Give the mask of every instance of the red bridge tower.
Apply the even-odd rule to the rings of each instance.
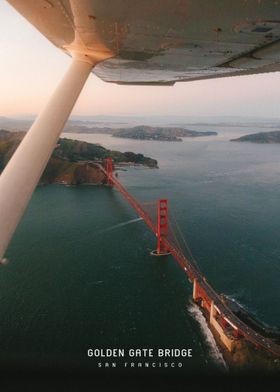
[[[107,173],[107,185],[112,186],[113,186],[113,161],[112,157],[109,157],[105,159],[105,169]]]
[[[164,243],[164,239],[167,238],[168,230],[168,200],[166,199],[160,199],[158,200],[158,204],[157,211],[158,209],[157,224],[157,249],[151,252],[151,255],[156,256],[165,256],[170,254],[170,253],[169,249],[167,249]]]

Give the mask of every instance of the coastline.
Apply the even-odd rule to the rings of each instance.
[[[222,355],[228,367],[229,372],[252,372],[257,370],[265,373],[270,372],[272,373],[279,372],[280,368],[280,360],[271,356],[258,348],[255,348],[250,342],[243,340],[238,341],[234,350],[230,352],[223,343],[218,333],[215,329],[210,323],[210,319],[209,315],[205,309],[201,307],[194,300],[193,302],[200,310],[207,323],[207,326],[213,336],[218,348]]]

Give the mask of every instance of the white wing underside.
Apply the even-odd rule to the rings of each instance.
[[[44,35],[55,45],[70,54],[77,53],[95,59],[103,60],[92,71],[104,81],[125,84],[173,84],[179,81],[188,81],[229,76],[271,72],[280,70],[280,6],[278,1],[270,0],[213,0],[209,1],[201,0],[73,0],[9,0],[10,3]]]

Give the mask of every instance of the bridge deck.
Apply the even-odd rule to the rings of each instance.
[[[272,341],[272,340],[263,336],[254,330],[236,316],[233,312],[222,300],[220,296],[207,281],[198,267],[187,258],[178,247],[178,246],[166,238],[163,238],[163,243],[187,275],[192,282],[196,278],[199,285],[205,292],[209,299],[214,302],[220,313],[232,323],[244,337],[247,340],[256,346],[262,348],[280,358],[280,346]],[[157,237],[157,228],[148,214],[143,209],[136,199],[131,195],[112,174],[110,177],[113,184],[123,195],[129,203],[154,233]],[[108,177],[108,174],[103,166],[99,165],[104,174]]]

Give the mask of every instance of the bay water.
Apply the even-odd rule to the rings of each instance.
[[[226,371],[225,363],[198,308],[191,303],[192,287],[172,257],[162,258],[150,257],[150,251],[156,247],[156,238],[118,191],[104,186],[73,186],[50,185],[38,187],[7,252],[10,263],[0,270],[0,364],[37,367],[44,366],[97,369],[100,358],[89,358],[86,351],[90,348],[192,348],[193,358],[180,358],[183,366],[176,370],[182,373]],[[185,138],[183,142],[162,142],[122,139],[100,134],[64,134],[65,137],[101,144],[106,148],[143,153],[158,160],[159,169],[136,167],[118,173],[121,182],[133,196],[142,201],[168,198],[170,206],[200,268],[216,290],[233,298],[264,322],[274,326],[280,325],[280,202],[280,145],[262,145],[250,143],[230,142],[231,138],[262,130],[257,128],[196,126],[191,129],[217,131],[219,135],[200,138]],[[174,371],[160,367],[159,372]],[[162,362],[173,362],[164,358]]]

